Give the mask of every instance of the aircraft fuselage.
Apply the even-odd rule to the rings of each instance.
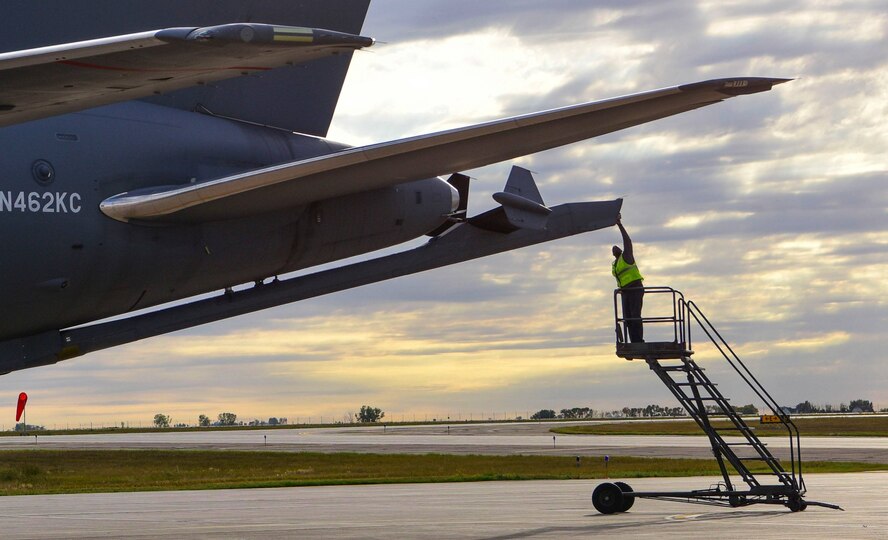
[[[100,212],[98,203],[111,196],[136,189],[184,184],[330,153],[346,147],[327,140],[139,102],[130,102],[1,129],[0,137],[8,151],[0,155],[0,233],[7,256],[0,258],[0,340],[68,327],[377,250],[422,236],[445,222],[454,205],[454,190],[445,181],[433,178],[240,219],[202,223],[133,224],[113,220]]]

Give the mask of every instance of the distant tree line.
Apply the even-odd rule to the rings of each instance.
[[[667,417],[686,416],[685,410],[681,407],[671,407],[653,404],[640,408],[634,408],[624,407],[620,412],[626,417],[634,418],[637,417]]]
[[[215,422],[208,416],[204,414],[199,415],[197,425],[201,427],[246,425],[251,426],[276,426],[288,424],[288,419],[283,417],[270,417],[267,421],[256,419],[247,423],[237,421],[237,414],[230,412],[219,413]],[[385,417],[385,413],[381,408],[363,405],[358,413],[348,413],[346,422],[377,423]],[[154,416],[153,424],[157,428],[171,428],[171,416],[160,413]],[[173,427],[188,427],[184,424],[177,424]]]
[[[807,400],[798,404],[794,407],[784,406],[782,407],[785,413],[792,414],[832,413],[850,413],[875,412],[874,407],[871,401],[863,399],[856,399],[847,404],[841,403],[837,408],[830,404],[822,405],[816,405]]]
[[[576,407],[568,409],[561,409],[559,413],[551,409],[542,409],[530,416],[531,420],[568,419],[619,418],[668,417],[679,417],[688,416],[686,411],[681,407],[674,407],[652,404],[644,407],[624,407],[619,410],[601,411],[586,407]],[[847,404],[843,403],[836,407],[829,405],[815,405],[808,401],[800,403],[794,407],[784,406],[783,411],[788,414],[833,413],[858,413],[875,412],[872,402],[864,399],[856,399]],[[756,416],[760,414],[759,409],[751,404],[732,407],[739,415]],[[710,413],[721,412],[717,405],[707,405],[706,410]],[[888,409],[881,409],[881,412],[888,412]]]
[[[551,420],[555,419],[576,420],[599,418],[634,418],[685,417],[689,414],[681,407],[673,407],[654,404],[650,404],[643,407],[624,407],[618,410],[605,411],[584,407],[565,408],[557,412],[552,409],[542,409],[531,415],[530,420]],[[874,406],[870,400],[856,399],[847,404],[842,403],[837,407],[830,405],[815,405],[808,401],[800,403],[794,407],[784,406],[783,411],[788,414],[835,413],[874,412]],[[372,423],[380,422],[386,415],[381,408],[363,405],[358,413],[349,413],[345,415],[345,422]],[[217,421],[213,422],[207,415],[199,415],[198,425],[202,427],[244,425],[244,422],[237,423],[237,414],[229,412],[218,413]],[[289,419],[272,417],[268,421],[254,420],[246,425],[255,426],[268,426],[286,425]],[[751,404],[734,406],[734,410],[740,415],[756,416],[760,414],[758,408]],[[155,428],[170,428],[171,416],[157,413],[154,418]],[[711,404],[705,408],[711,413],[721,412],[717,406]],[[184,427],[184,424],[177,424],[176,427]],[[887,408],[880,412],[888,412]]]
[[[759,409],[752,404],[746,404],[748,405],[736,406],[732,406],[733,410],[737,413],[741,415],[747,415],[751,416],[755,415],[759,415]],[[705,407],[707,413],[714,414],[720,413],[722,412],[720,407],[716,405],[709,405]]]
[[[576,407],[568,409],[561,409],[559,413],[550,409],[543,409],[531,415],[531,420],[562,419],[575,419],[579,420],[597,418],[673,417],[687,415],[682,407],[672,407],[653,404],[643,407],[631,408],[626,406],[620,410],[601,411],[586,407]]]
[[[229,412],[219,413],[217,422],[212,423],[209,417],[203,414],[198,416],[198,426],[203,427],[208,427],[212,425],[221,426],[232,426],[237,425],[237,414]],[[154,416],[153,424],[157,428],[169,428],[171,424],[171,416],[159,413]],[[187,427],[187,425],[180,423],[174,427]]]

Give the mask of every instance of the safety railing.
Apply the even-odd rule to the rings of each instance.
[[[614,314],[615,330],[618,343],[629,343],[629,324],[640,324],[644,327],[654,326],[671,326],[671,342],[677,345],[687,344],[686,323],[686,308],[687,304],[682,293],[670,287],[660,286],[640,288],[644,296],[649,297],[653,295],[657,298],[667,297],[667,301],[671,304],[662,315],[638,317],[634,318],[625,316],[623,309],[625,294],[637,294],[638,289],[615,289],[614,294]]]

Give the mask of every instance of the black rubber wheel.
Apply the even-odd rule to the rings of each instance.
[[[627,496],[623,495],[623,503],[619,511],[624,512],[628,511],[634,504],[635,500],[635,496]],[[632,493],[633,489],[627,483],[618,481],[613,484],[620,488],[620,489],[623,494],[628,493]]]
[[[610,514],[620,512],[625,500],[622,495],[622,490],[616,485],[612,483],[603,483],[596,487],[592,495],[593,506],[602,514]]]
[[[797,512],[804,511],[807,507],[807,503],[802,499],[798,497],[793,497],[788,499],[786,505],[788,509],[792,512]]]
[[[735,495],[731,495],[729,498],[729,502],[730,506],[735,508],[739,507],[744,506],[746,501],[745,497]]]

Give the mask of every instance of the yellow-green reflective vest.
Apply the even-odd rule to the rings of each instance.
[[[620,288],[624,287],[630,283],[635,281],[644,279],[640,273],[636,264],[629,265],[624,259],[622,253],[617,260],[615,260],[612,266],[612,272]]]

